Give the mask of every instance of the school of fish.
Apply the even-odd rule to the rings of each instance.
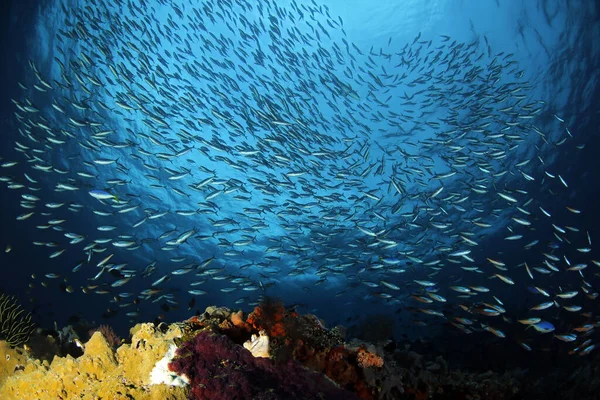
[[[409,43],[396,43],[392,37],[381,48],[362,48],[348,40],[342,20],[316,1],[230,0],[182,1],[94,0],[82,5],[61,3],[60,18],[47,58],[28,62],[28,79],[18,82],[23,96],[13,99],[16,128],[14,155],[3,154],[0,164],[1,181],[21,195],[19,224],[29,224],[35,250],[46,253],[51,267],[68,258],[81,261],[34,279],[44,285],[63,280],[66,292],[81,290],[108,302],[135,320],[142,302],[192,308],[197,297],[220,291],[238,305],[254,305],[267,290],[298,280],[307,292],[329,292],[343,304],[366,300],[378,304],[406,307],[420,324],[440,321],[465,334],[487,331],[501,340],[514,340],[526,350],[534,350],[540,335],[563,343],[566,351],[583,356],[595,350],[594,334],[600,320],[593,312],[598,294],[594,286],[600,262],[593,258],[592,239],[564,172],[553,170],[551,160],[566,147],[581,149],[576,133],[569,130],[568,117],[550,109],[543,99],[530,98],[534,85],[512,54],[495,53],[483,35],[463,44],[449,36],[417,37]],[[503,304],[526,291],[530,297],[518,312]],[[87,284],[72,288],[68,277],[86,275]],[[496,250],[498,238],[511,255]],[[553,237],[552,243],[540,238],[542,232]],[[143,291],[126,291],[143,284]]]

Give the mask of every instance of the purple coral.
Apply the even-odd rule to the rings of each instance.
[[[191,383],[190,399],[223,400],[244,400],[311,399],[351,400],[358,399],[355,395],[337,387],[323,375],[317,374],[307,370],[293,360],[281,364],[265,358],[256,358],[247,350],[231,341],[228,337],[212,334],[208,332],[201,332],[190,341],[185,343],[178,349],[176,358],[168,367],[173,371],[187,376]]]

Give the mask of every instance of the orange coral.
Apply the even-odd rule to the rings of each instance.
[[[262,314],[261,310],[259,306],[257,306],[253,311],[253,312],[249,314],[247,319],[246,322],[247,323],[252,326],[256,329],[258,329],[257,326],[256,326],[261,319],[261,314]]]
[[[287,333],[283,322],[285,315],[285,309],[282,302],[268,302],[256,307],[252,313],[247,318],[246,323],[253,327],[254,329],[259,330],[265,329],[271,337],[284,337]]]
[[[357,358],[358,364],[361,368],[375,367],[379,367],[378,368],[383,366],[383,358],[375,354],[371,353],[366,350],[362,348],[358,350]]]
[[[197,325],[202,326],[202,322],[199,317],[200,316],[194,315],[196,316],[193,316],[186,321],[187,322],[192,325]]]
[[[243,320],[243,313],[241,310],[237,312],[231,314],[231,322],[232,322],[234,326],[241,327],[246,327],[246,325],[244,321]]]

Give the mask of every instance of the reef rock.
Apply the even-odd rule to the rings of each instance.
[[[131,330],[132,336],[131,344],[124,344],[115,352],[101,333],[97,331],[85,345],[83,355],[77,358],[71,356],[61,357],[55,356],[51,363],[29,360],[24,363],[24,368],[16,368],[12,365],[12,375],[6,378],[0,389],[0,399],[7,400],[36,399],[40,400],[71,399],[137,399],[161,399],[175,400],[187,398],[188,388],[163,385],[151,385],[151,372],[159,360],[165,356],[176,337],[181,337],[183,333],[178,325],[171,325],[164,333],[152,324],[138,324]],[[10,372],[11,366],[5,363],[1,368]]]

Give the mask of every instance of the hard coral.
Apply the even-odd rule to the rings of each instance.
[[[310,399],[341,399],[348,400],[357,399],[353,394],[339,388],[322,375],[309,372],[293,360],[277,364],[272,360],[265,358],[256,358],[247,350],[231,341],[228,337],[205,332],[198,333],[191,341],[186,342],[178,349],[177,356],[170,365],[171,370],[187,376],[191,382],[190,399],[217,400],[243,400]]]

